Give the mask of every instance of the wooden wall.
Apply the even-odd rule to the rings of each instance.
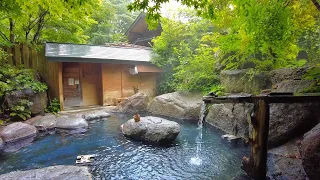
[[[157,73],[139,73],[135,75],[131,75],[129,72],[130,65],[103,64],[102,65],[102,69],[103,103],[105,105],[114,105],[116,98],[123,98],[131,96],[135,94],[134,87],[140,90],[137,92],[142,92],[150,96],[155,96],[156,80]]]
[[[101,95],[102,94],[101,89],[102,91],[101,84],[102,81],[101,76],[101,64],[93,63],[80,63],[81,68],[80,69],[80,82],[82,90],[82,105],[86,106],[89,105],[100,105],[102,104],[102,100]]]

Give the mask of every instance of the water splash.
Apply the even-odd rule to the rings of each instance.
[[[196,156],[191,158],[190,160],[190,164],[197,165],[199,165],[198,166],[202,164],[202,159],[200,157],[202,146],[202,141],[203,131],[202,133],[203,127],[203,121],[205,117],[206,105],[203,101],[201,108],[198,122],[198,126],[197,131],[198,129],[198,134],[196,138],[196,146],[197,144],[196,151]]]

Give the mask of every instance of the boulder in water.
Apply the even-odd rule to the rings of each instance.
[[[69,166],[60,165],[58,166],[53,166],[40,169],[36,169],[24,171],[16,171],[5,174],[0,175],[0,179],[3,180],[25,180],[29,179],[36,180],[52,180],[56,179],[81,180],[92,180],[92,177],[87,167]]]
[[[0,136],[4,142],[8,143],[9,142],[15,142],[24,139],[37,136],[36,135],[37,131],[36,127],[31,125],[19,122],[15,122],[17,123],[13,123],[3,128],[0,133]]]
[[[3,149],[4,145],[4,143],[2,139],[0,137],[0,150]]]
[[[86,129],[88,128],[88,124],[85,119],[79,117],[73,116],[61,116],[56,119],[56,126],[57,128],[66,129]]]
[[[121,126],[122,127],[122,131],[125,136],[131,137],[135,139],[141,140],[149,142],[160,143],[170,142],[174,140],[178,135],[180,131],[180,125],[176,122],[167,120],[159,117],[148,116],[144,117],[140,117],[140,121],[136,123],[134,119],[129,119],[126,123]]]
[[[52,114],[48,114],[50,115],[46,115],[42,117],[34,122],[33,123],[34,126],[40,131],[44,131],[51,130],[56,128],[56,116]]]

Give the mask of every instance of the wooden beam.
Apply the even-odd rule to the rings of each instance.
[[[62,62],[58,62],[58,96],[60,104],[60,110],[63,111],[64,109],[64,101],[63,86],[63,64]]]
[[[268,137],[269,127],[269,104],[262,100],[260,100],[254,104],[254,111],[251,117],[251,123],[253,127],[252,132],[252,138],[250,141],[251,145],[251,149],[252,155],[248,158],[244,157],[242,163],[242,167],[251,178],[258,180],[266,180],[267,164]]]
[[[223,96],[219,97],[209,96],[204,96],[202,100],[206,103],[213,103],[217,104],[226,103],[254,103],[260,100],[264,100],[268,103],[305,103],[316,102],[320,102],[320,94],[306,94],[302,95],[296,95],[298,96],[290,95],[277,95],[257,96]]]

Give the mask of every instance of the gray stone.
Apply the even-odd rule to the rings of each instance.
[[[81,117],[82,117],[86,120],[88,121],[93,120],[101,119],[106,118],[110,116],[110,114],[104,110],[95,110],[97,111],[93,111],[83,112],[83,113]]]
[[[225,89],[225,92],[230,93],[238,93],[242,92],[251,93],[258,93],[262,90],[267,88],[267,76],[263,73],[258,74],[253,76],[251,80],[249,76],[245,74],[248,72],[248,69],[244,69],[242,70],[229,70],[221,71],[220,76],[220,80],[222,85]]]
[[[312,85],[313,81],[309,80],[285,80],[275,85],[275,89],[271,90],[274,92],[288,92],[297,93],[301,92],[306,89],[310,87]]]
[[[148,107],[149,97],[146,95],[142,93],[138,93],[134,95],[125,99],[119,104],[117,106],[118,111],[123,112],[129,113],[133,113],[146,112]]]
[[[34,126],[19,122],[17,122],[9,125],[2,129],[0,133],[0,136],[4,142],[15,142],[24,139],[36,136],[37,130],[35,126]]]
[[[2,150],[4,146],[4,143],[2,139],[0,137],[0,150]]]
[[[158,143],[170,142],[174,140],[178,135],[180,131],[180,126],[178,123],[161,118],[157,117],[148,116],[144,117],[141,117],[139,122],[135,122],[134,118],[129,120],[126,123],[121,126],[123,134],[127,136],[132,138],[149,142],[154,142]]]
[[[5,180],[92,180],[92,176],[89,171],[87,167],[69,166],[60,165],[58,166],[53,166],[40,169],[36,169],[24,171],[16,171],[5,174],[0,175],[0,179]]]
[[[268,78],[271,82],[274,85],[279,83],[285,80],[301,80],[303,75],[307,72],[308,68],[306,67],[301,67],[299,68],[287,68],[277,69],[269,72],[268,77]]]
[[[43,116],[39,119],[34,122],[33,125],[40,131],[44,131],[51,130],[56,128],[56,121],[57,117],[55,115],[49,114],[44,116]]]
[[[25,90],[15,91],[9,94],[8,93],[5,95],[5,99],[8,104],[9,108],[10,108],[18,104],[21,99],[26,99],[33,103],[29,107],[30,109],[32,114],[34,115],[42,113],[44,113],[44,111],[47,106],[47,93],[45,92],[40,92],[36,93],[34,92],[30,89],[23,89]]]
[[[154,114],[166,116],[175,118],[193,120],[198,121],[202,99],[203,95],[201,93],[183,92],[173,92],[175,93],[170,93],[161,95],[154,98],[152,100],[149,105],[148,110],[150,112]]]
[[[297,139],[294,139],[278,147],[269,150],[268,153],[268,170],[267,174],[272,180],[285,179],[305,180],[306,178],[306,174],[303,168],[302,163],[300,156],[299,149],[297,145]]]
[[[306,132],[319,122],[320,122],[320,104],[314,103],[295,103],[291,104],[270,104],[270,116],[269,139],[269,146],[272,147],[279,145],[287,141],[293,137],[300,135]],[[238,104],[227,103],[225,104],[213,104],[209,111],[207,116],[205,120],[210,124],[215,127],[220,129],[227,133],[246,138],[250,137],[251,134],[247,120],[247,115],[252,112],[253,108],[253,104]]]
[[[290,139],[295,136],[301,135],[306,132],[310,129],[316,124],[320,121],[320,111],[319,113],[320,104],[314,103],[301,103],[283,104],[270,104],[270,115],[269,138],[269,146],[276,146],[282,144]]]
[[[229,134],[232,134],[240,137],[245,138],[249,137],[249,132],[247,118],[247,114],[252,111],[254,105],[250,104],[241,104],[237,103],[237,104],[228,103],[226,104],[213,104],[211,107],[205,120],[210,124],[215,127]]]
[[[320,169],[320,123],[304,135],[303,139],[301,142],[300,150],[302,158],[302,164],[307,175],[310,180],[314,180],[319,179]]]
[[[82,118],[74,116],[61,116],[56,119],[56,126],[57,128],[66,129],[84,129],[88,128],[88,124],[86,120]]]

